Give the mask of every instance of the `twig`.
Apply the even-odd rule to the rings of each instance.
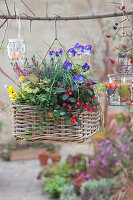
[[[65,17],[61,16],[57,16],[56,20],[60,20],[64,21],[71,20],[83,20],[94,19],[111,18],[116,17],[123,16],[123,12],[115,12],[113,13],[109,13],[99,14],[95,14],[84,16],[71,16]],[[45,21],[54,21],[55,19],[55,17],[38,16],[37,16],[20,16],[20,19],[23,20],[37,20],[42,21],[40,20]],[[14,20],[18,19],[18,16],[12,15],[0,15],[0,19],[10,19]],[[128,15],[133,15],[133,10],[126,13]]]
[[[6,25],[4,32],[3,37],[0,48],[0,51],[4,42],[6,33],[8,26],[8,19]]]
[[[48,0],[46,3],[46,17],[48,17]]]
[[[16,17],[16,12],[15,3],[14,1],[14,11]]]
[[[0,26],[1,29],[2,27],[7,21],[7,18]]]
[[[35,16],[37,16],[35,14],[27,5],[23,0],[21,0],[21,1],[31,13]]]
[[[5,4],[9,15],[10,15],[10,13],[8,5],[6,1],[7,0],[5,0]]]

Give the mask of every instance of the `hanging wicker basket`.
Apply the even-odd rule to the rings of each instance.
[[[99,130],[101,123],[100,111],[96,112],[92,112],[84,111],[80,114],[79,119],[80,119],[82,123],[82,127],[80,127],[77,123],[75,124],[65,124],[64,118],[62,117],[59,118],[58,121],[53,119],[47,119],[48,123],[50,124],[40,128],[39,132],[37,131],[38,127],[38,124],[42,124],[42,123],[40,119],[43,112],[43,110],[39,112],[36,111],[36,106],[23,105],[19,104],[17,105],[12,105],[13,117],[13,134],[17,140],[25,141],[29,143],[42,142],[47,142],[68,143],[80,143],[87,142],[92,135],[93,135]],[[33,124],[37,124],[34,127],[33,129]],[[74,112],[77,114],[78,110]]]

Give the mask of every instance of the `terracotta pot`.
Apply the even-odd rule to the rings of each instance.
[[[50,153],[46,151],[42,151],[44,152],[40,152],[38,155],[38,157],[40,161],[41,166],[43,166],[47,165],[47,162],[50,155]]]
[[[59,154],[51,154],[50,158],[51,157],[53,163],[58,162],[61,160],[61,155]]]

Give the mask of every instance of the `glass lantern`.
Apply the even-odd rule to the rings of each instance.
[[[25,44],[23,39],[9,39],[7,47],[8,55],[10,60],[17,60],[24,59],[25,57]]]
[[[108,100],[109,98],[109,105],[116,106],[123,106],[128,105],[132,106],[133,104],[133,78],[132,74],[128,74],[124,73],[122,74],[109,74],[108,77],[108,83],[106,83],[105,87],[108,89],[106,89]]]

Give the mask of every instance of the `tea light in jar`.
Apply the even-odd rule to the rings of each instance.
[[[125,99],[124,98],[128,100],[131,100],[131,85],[130,84],[125,82],[125,78],[124,76],[123,81],[121,84],[121,89],[119,85],[118,91],[119,89],[119,96],[120,94],[120,88],[121,90],[121,99]]]

